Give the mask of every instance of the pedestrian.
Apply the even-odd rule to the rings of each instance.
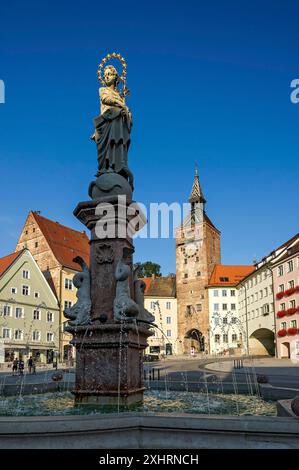
[[[24,362],[23,360],[19,360],[19,375],[23,375],[24,369]]]
[[[33,368],[33,360],[31,356],[30,356],[28,360],[28,370],[31,375]]]
[[[33,373],[34,374],[36,374],[36,363],[34,360],[32,365]]]
[[[12,373],[13,377],[14,376],[18,369],[18,360],[19,359],[15,358],[13,360]]]

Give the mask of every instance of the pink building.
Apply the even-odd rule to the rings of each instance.
[[[282,246],[275,250],[271,265],[273,276],[273,282],[275,305],[276,329],[276,340],[277,354],[278,358],[291,358],[299,362],[299,233]]]

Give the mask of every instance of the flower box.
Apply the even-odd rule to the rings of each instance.
[[[278,311],[277,314],[277,318],[283,318],[287,314],[285,310],[280,310],[282,311]]]
[[[288,315],[292,315],[296,313],[297,312],[297,308],[291,308],[287,310],[286,309],[286,314]]]
[[[277,334],[279,337],[283,337],[287,335],[287,330],[283,329],[281,331],[280,329],[277,333]]]
[[[292,335],[297,334],[298,330],[297,328],[290,328],[287,330],[287,334]]]
[[[287,296],[291,295],[296,292],[296,288],[292,288],[288,289],[284,292],[285,296]]]
[[[283,292],[278,292],[276,295],[276,299],[280,300],[281,299],[284,297],[285,293]]]

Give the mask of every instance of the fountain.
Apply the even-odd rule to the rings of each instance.
[[[128,448],[197,448],[290,448],[297,445],[299,433],[299,421],[292,418],[276,418],[274,404],[263,402],[259,396],[241,396],[236,387],[237,381],[233,379],[234,393],[225,393],[221,377],[215,385],[209,381],[209,374],[204,373],[195,380],[189,380],[187,371],[182,372],[177,384],[172,381],[166,365],[161,387],[154,388],[148,373],[148,390],[144,390],[143,353],[152,330],[154,318],[144,307],[144,284],[133,270],[133,236],[145,222],[142,212],[133,199],[133,176],[128,164],[128,155],[132,117],[125,103],[128,92],[126,85],[126,62],[118,53],[106,55],[99,67],[101,114],[94,119],[95,132],[92,137],[97,147],[98,165],[96,180],[90,183],[88,192],[91,199],[77,204],[73,214],[91,231],[90,252],[90,266],[79,256],[73,259],[82,269],[73,279],[77,289],[77,303],[64,311],[67,319],[64,330],[72,334],[72,343],[76,349],[76,364],[75,379],[70,371],[45,372],[42,384],[25,374],[13,383],[5,377],[0,382],[1,395],[0,404],[0,448],[95,448],[99,449]],[[111,60],[119,60],[124,70],[119,77],[115,68],[106,64]],[[297,412],[298,403],[293,402],[292,412]],[[233,329],[239,325],[231,324]],[[120,82],[124,86],[119,90]]]
[[[79,203],[74,212],[75,216],[91,231],[90,252],[90,269],[79,256],[73,260],[82,267],[82,272],[74,276],[74,283],[78,290],[78,303],[64,312],[69,321],[65,329],[74,336],[71,343],[76,347],[76,377],[74,394],[76,404],[127,407],[142,402],[144,389],[143,380],[143,351],[147,345],[146,338],[151,335],[149,325],[153,318],[145,309],[141,281],[132,274],[132,258],[134,251],[132,237],[144,222],[140,208],[132,202],[133,186],[133,175],[128,166],[128,154],[132,116],[124,101],[128,91],[126,87],[126,62],[119,54],[113,53],[106,56],[99,65],[98,76],[103,86],[99,90],[101,105],[101,114],[94,119],[95,132],[92,138],[96,142],[98,157],[98,170],[96,180],[89,184],[89,194],[91,200]],[[123,69],[120,77],[115,67],[106,64],[113,59],[119,60]],[[119,91],[119,83],[123,83],[123,88]],[[103,77],[101,71],[105,65]]]

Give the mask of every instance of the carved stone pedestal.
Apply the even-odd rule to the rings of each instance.
[[[129,276],[126,281],[129,300],[135,304],[139,295],[137,287],[139,281],[134,281],[132,273],[133,262],[132,258],[133,248],[132,240],[126,230],[131,219],[137,215],[127,210],[131,201],[124,199],[119,200],[116,196],[108,196],[85,202],[79,203],[74,212],[75,216],[91,231],[90,252],[90,280],[91,308],[90,321],[89,325],[66,326],[65,330],[73,334],[72,344],[76,347],[76,369],[75,400],[77,404],[124,407],[130,406],[143,401],[143,351],[147,346],[146,340],[152,333],[146,323],[142,321],[142,308],[136,305],[137,311],[140,311],[141,316],[116,321],[114,311],[117,284],[116,275],[116,269],[120,260],[124,259],[124,251],[130,254],[126,256],[125,267],[129,266]],[[99,238],[99,226],[105,220],[105,229],[115,230],[115,234],[110,238]],[[105,211],[104,203],[110,203]],[[122,306],[123,296],[118,303]]]
[[[68,329],[74,336],[72,343],[76,348],[76,359],[77,357],[75,396],[76,404],[105,406],[116,408],[126,408],[142,402],[144,389],[143,382],[143,350],[147,345],[146,340],[150,333],[148,329],[132,323],[115,324],[111,323],[99,325],[97,322],[87,327],[78,327],[74,329]]]

